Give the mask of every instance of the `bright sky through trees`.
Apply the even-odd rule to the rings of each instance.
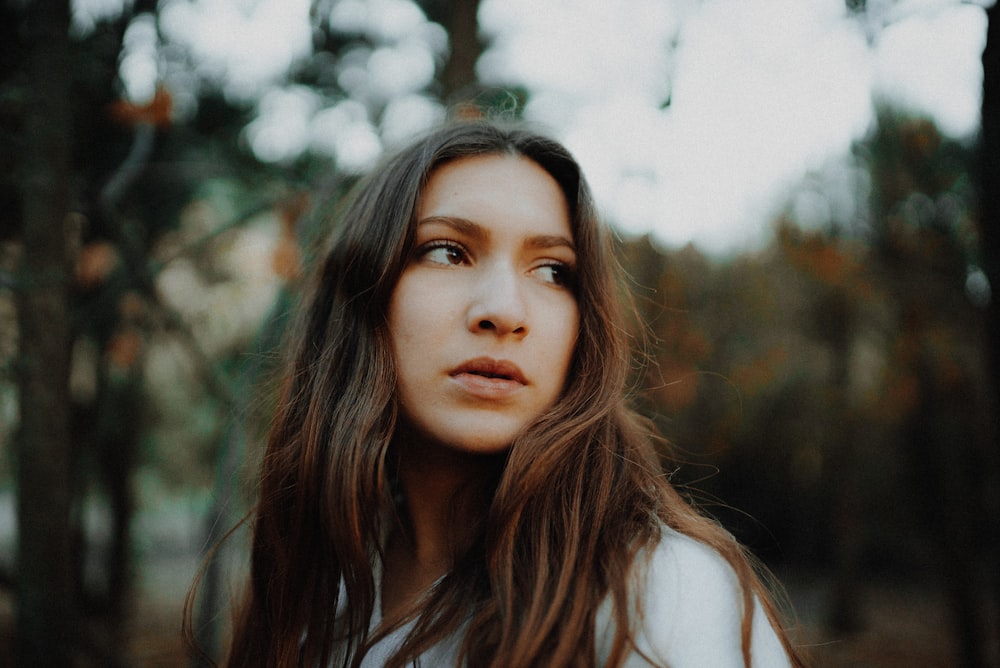
[[[977,131],[986,21],[982,5],[956,0],[869,0],[867,16],[849,16],[843,0],[483,0],[479,23],[491,46],[479,63],[479,75],[487,84],[526,86],[531,96],[525,115],[544,124],[567,143],[583,163],[604,213],[626,232],[652,231],[671,246],[693,241],[708,252],[728,252],[761,244],[769,234],[770,221],[793,187],[811,169],[833,174],[824,212],[848,205],[853,188],[845,167],[851,142],[862,137],[872,123],[875,98],[933,117],[946,134],[969,138]],[[203,76],[219,82],[230,96],[256,101],[260,115],[247,129],[247,138],[260,159],[281,162],[308,150],[335,156],[343,167],[360,171],[370,166],[384,147],[442,118],[443,111],[423,93],[447,47],[443,29],[428,22],[411,0],[337,0],[333,25],[369,33],[378,46],[342,65],[338,77],[353,98],[329,108],[309,88],[284,86],[281,78],[294,61],[309,53],[308,0],[176,0],[160,4],[164,39],[185,45],[195,55]],[[154,31],[138,26],[123,63],[121,77],[133,96],[149,95],[157,71]],[[76,26],[83,31],[102,13],[115,13],[123,0],[76,0]],[[374,127],[369,111],[375,103],[388,105],[382,127]]]

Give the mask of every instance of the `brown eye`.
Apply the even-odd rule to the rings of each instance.
[[[544,282],[559,286],[567,286],[571,285],[573,276],[572,268],[567,264],[560,262],[554,262],[542,265],[536,268],[536,273]]]
[[[424,245],[420,252],[420,257],[425,260],[437,264],[456,266],[468,263],[468,254],[462,246],[454,242],[446,241],[435,241]]]

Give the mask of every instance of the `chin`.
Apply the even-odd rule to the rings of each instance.
[[[491,424],[491,420],[480,420],[475,426],[465,430],[464,437],[457,438],[452,441],[459,448],[469,452],[484,453],[498,453],[508,451],[516,438],[527,428],[527,423],[521,420],[501,421],[497,424]]]
[[[507,451],[511,446],[515,435],[503,436],[485,436],[481,433],[462,437],[442,439],[442,443],[451,449],[470,454],[497,454]]]
[[[501,416],[480,413],[475,415],[453,416],[448,420],[441,419],[421,421],[411,420],[410,427],[426,445],[437,444],[437,447],[466,454],[497,454],[507,451],[530,422],[515,416]]]

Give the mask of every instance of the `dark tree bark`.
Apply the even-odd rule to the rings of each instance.
[[[980,178],[979,191],[981,212],[980,227],[982,262],[992,290],[992,297],[987,308],[987,345],[993,383],[994,446],[993,451],[994,470],[993,482],[1000,481],[1000,4],[995,4],[987,10],[988,26],[986,44],[982,55],[983,73],[983,96],[981,113]],[[1000,552],[1000,510],[994,502],[991,534],[995,558]],[[1000,606],[1000,577],[994,572],[994,606]],[[994,630],[1000,639],[1000,626]]]
[[[22,200],[24,253],[18,295],[20,339],[20,430],[18,442],[18,517],[19,527],[17,588],[18,600],[16,653],[18,666],[72,666],[77,625],[71,547],[71,479],[68,380],[70,359],[70,330],[68,310],[68,281],[72,236],[68,224],[71,142],[69,23],[69,0],[53,0],[28,3],[29,81],[25,110]]]
[[[461,98],[476,82],[475,65],[482,51],[482,46],[478,38],[478,29],[477,14],[480,0],[456,0],[453,5],[453,11],[450,22],[447,26],[450,38],[451,52],[447,65],[442,75],[444,99],[449,102],[459,102]]]
[[[450,46],[450,54],[440,78],[442,88],[441,97],[447,103],[452,105],[470,101],[476,94],[476,82],[475,65],[484,48],[478,37],[478,24],[477,17],[480,0],[423,0],[420,4],[430,20],[440,23],[448,31]]]
[[[983,70],[983,83],[980,182],[981,222],[981,241],[984,269],[988,276],[993,293],[989,308],[991,333],[989,342],[992,353],[992,375],[1000,391],[1000,2],[987,9],[988,25],[987,39],[982,58]]]

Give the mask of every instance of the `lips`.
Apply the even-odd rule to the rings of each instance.
[[[516,364],[505,360],[496,360],[486,357],[482,357],[467,361],[451,372],[452,377],[462,374],[468,374],[486,378],[513,381],[522,384],[528,383],[520,369]]]
[[[500,399],[511,395],[526,386],[528,382],[521,370],[516,364],[505,360],[496,360],[485,356],[467,361],[454,369],[449,374],[467,393],[483,399]]]

